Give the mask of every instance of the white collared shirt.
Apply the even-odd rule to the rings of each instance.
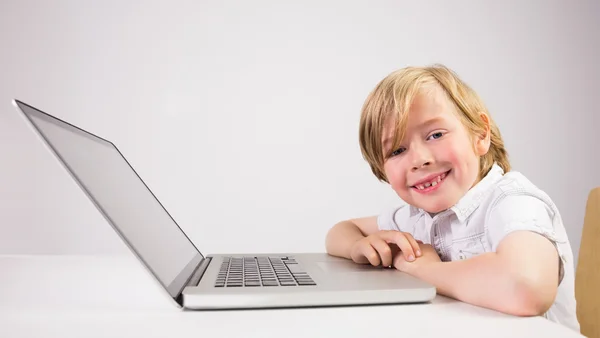
[[[452,261],[466,259],[488,252],[494,252],[502,239],[509,233],[519,230],[529,230],[540,234],[551,240],[556,247],[561,260],[558,292],[554,303],[544,316],[549,320],[562,324],[579,332],[580,328],[576,315],[576,303],[574,289],[574,266],[572,250],[558,210],[548,195],[534,185],[522,174],[512,171],[505,174],[502,168],[495,164],[486,176],[463,196],[455,206],[433,216],[423,210],[407,204],[384,211],[378,218],[378,226],[380,230],[396,230],[410,233],[414,238],[434,247],[443,261]]]

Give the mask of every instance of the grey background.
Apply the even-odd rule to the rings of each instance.
[[[363,101],[376,82],[396,68],[440,62],[454,69],[482,95],[502,131],[515,170],[521,171],[553,198],[560,209],[577,257],[587,193],[600,184],[597,133],[599,122],[597,95],[600,82],[600,3],[592,1],[429,1],[425,2],[393,1],[95,1],[1,1],[0,7],[0,253],[51,254],[126,253],[126,249],[101,216],[14,111],[10,101],[15,97],[114,141],[179,224],[204,253],[218,252],[323,251],[326,231],[341,219],[375,214],[399,201],[389,187],[375,180],[360,154],[357,141],[358,116]]]

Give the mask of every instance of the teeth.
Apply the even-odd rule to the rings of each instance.
[[[438,176],[431,181],[423,184],[417,185],[415,187],[420,190],[422,190],[431,186],[435,186],[443,180],[446,176],[446,174],[445,173]]]

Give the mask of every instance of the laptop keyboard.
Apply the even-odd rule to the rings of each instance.
[[[287,286],[315,286],[316,284],[306,271],[303,270],[293,257],[258,257],[246,256],[244,257],[225,257],[222,263],[215,283],[215,287],[264,287]]]

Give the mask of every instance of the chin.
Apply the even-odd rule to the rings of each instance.
[[[430,213],[435,214],[439,213],[446,210],[450,208],[451,207],[439,207],[437,208],[421,208],[424,210]]]
[[[450,208],[454,205],[449,200],[439,201],[432,201],[432,198],[428,196],[415,196],[409,191],[402,191],[402,193],[397,193],[400,198],[407,203],[430,213],[437,213],[441,212]],[[415,197],[422,197],[420,198],[413,198]]]
[[[435,214],[446,210],[452,207],[452,205],[447,203],[438,203],[440,204],[430,205],[420,205],[416,204],[416,206],[430,213]]]

